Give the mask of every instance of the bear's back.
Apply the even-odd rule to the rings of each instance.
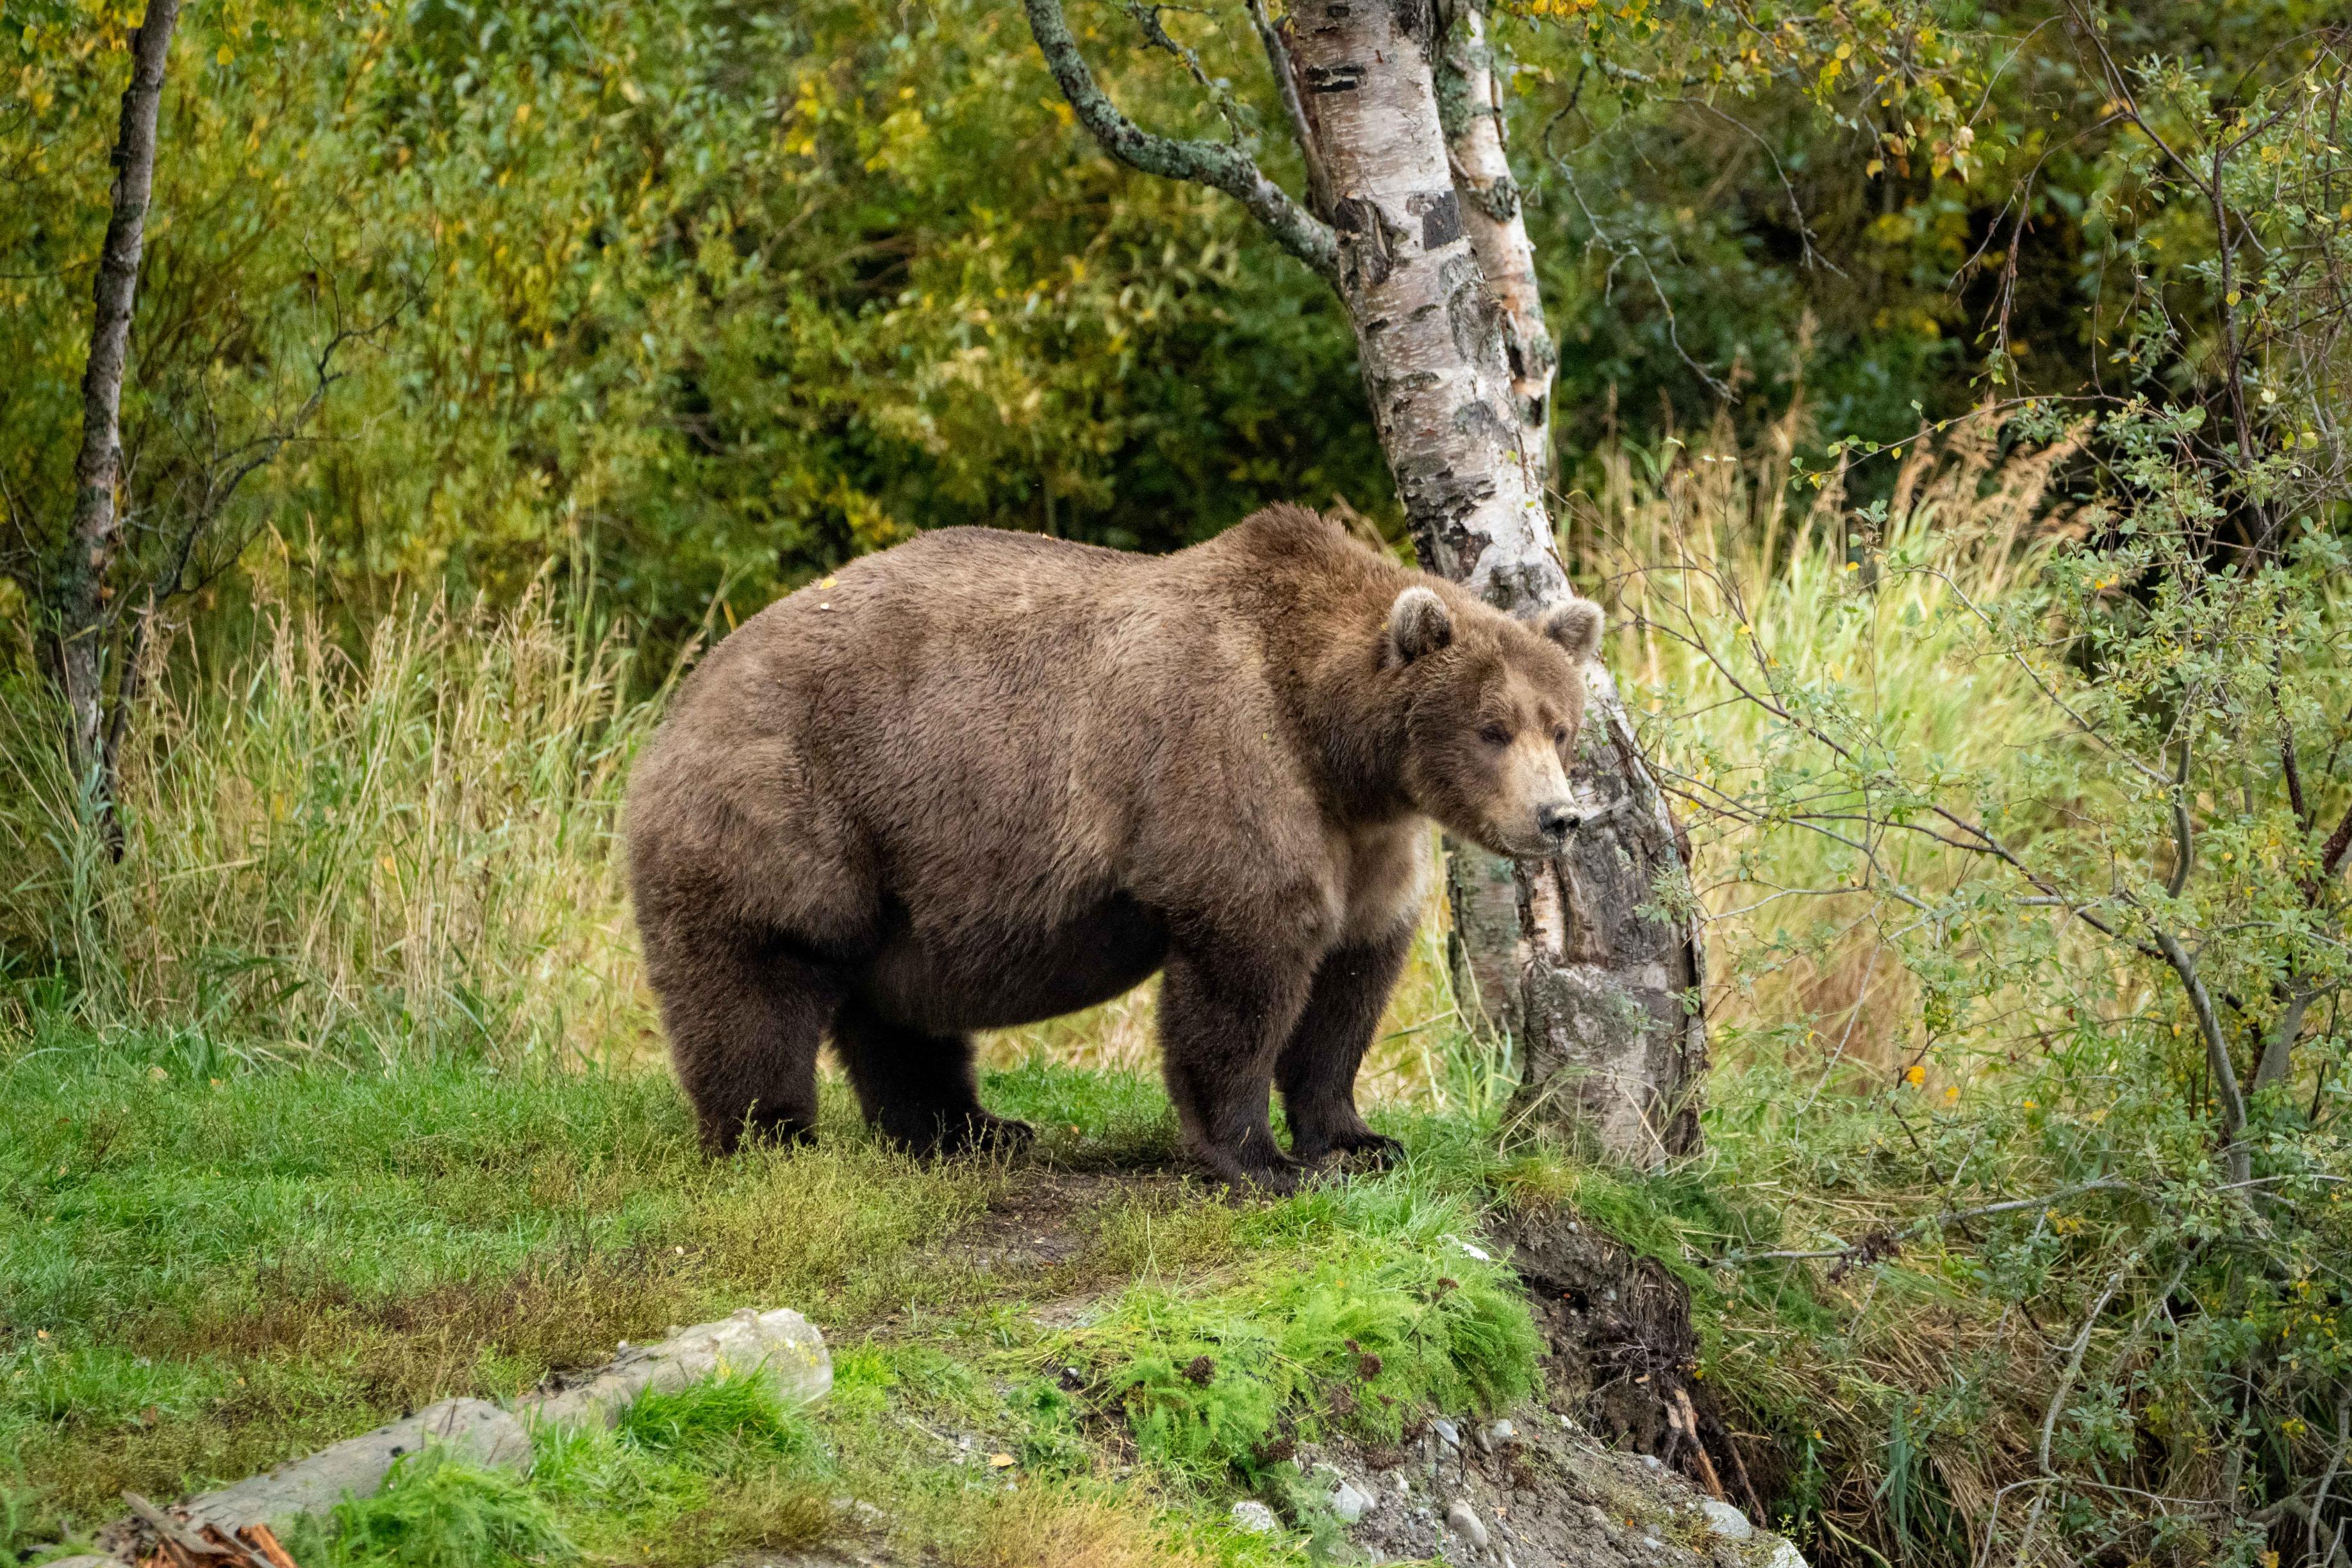
[[[1052,906],[1122,878],[1140,841],[1218,829],[1206,816],[1243,802],[1296,796],[1288,758],[1266,742],[1280,729],[1255,628],[1235,608],[1213,549],[1148,558],[1028,535],[963,528],[939,530],[854,563],[766,608],[718,645],[688,680],[639,768],[631,791],[629,838],[641,871],[658,873],[677,848],[720,882],[756,881],[742,895],[800,925],[839,929],[873,918],[878,901],[918,902],[946,921],[980,917],[984,904],[1013,896]],[[819,911],[806,901],[836,895],[848,902]],[[1202,815],[1189,826],[1167,819],[1170,810]]]

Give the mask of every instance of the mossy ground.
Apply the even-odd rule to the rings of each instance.
[[[1386,1121],[1414,1152],[1402,1170],[1334,1179],[1287,1199],[1231,1198],[1182,1177],[1159,1085],[1133,1072],[1030,1064],[990,1075],[991,1103],[1041,1126],[1039,1148],[1014,1163],[915,1164],[868,1139],[845,1093],[829,1086],[818,1145],[705,1161],[668,1075],[652,1068],[524,1072],[460,1059],[365,1071],[197,1058],[173,1040],[56,1033],[0,1065],[0,1560],[79,1537],[114,1514],[122,1490],[166,1499],[250,1473],[441,1397],[514,1396],[553,1370],[595,1364],[629,1342],[749,1304],[796,1306],[824,1328],[836,1357],[835,1396],[805,1417],[694,1403],[639,1410],[621,1430],[558,1446],[520,1493],[457,1470],[416,1478],[320,1551],[334,1563],[437,1564],[444,1555],[696,1563],[824,1535],[851,1496],[881,1510],[904,1547],[965,1563],[1284,1562],[1306,1538],[1244,1537],[1225,1523],[1237,1496],[1287,1497],[1285,1438],[1391,1437],[1427,1411],[1498,1408],[1532,1390],[1538,1345],[1508,1271],[1465,1249],[1496,1173],[1455,1121],[1406,1113]]]

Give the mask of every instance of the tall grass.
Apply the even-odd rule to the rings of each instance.
[[[2075,450],[2072,441],[2000,455],[1987,429],[1969,421],[1940,443],[1915,442],[1904,455],[1883,517],[1859,518],[1845,507],[1843,470],[1803,506],[1787,461],[1801,404],[1761,452],[1741,454],[1723,426],[1692,445],[1673,441],[1654,455],[1616,448],[1599,455],[1595,486],[1574,496],[1563,530],[1589,570],[1606,580],[1617,615],[1608,659],[1694,841],[1715,987],[1708,1009],[1722,1046],[1816,1053],[1864,1069],[1891,1070],[1916,998],[1908,973],[1889,953],[1884,901],[1849,843],[1757,810],[1788,783],[1790,726],[1746,695],[1772,688],[1846,727],[1848,743],[1908,776],[1928,771],[1975,789],[2024,794],[2051,710],[2024,670],[1988,653],[1980,607],[1998,605],[2035,576],[2071,526],[2043,505],[2054,472]],[[1948,888],[1959,869],[1932,839],[1895,835],[1869,846],[1876,864],[1927,890]],[[1848,783],[1814,779],[1813,812],[1834,811]]]
[[[62,975],[87,1022],[167,1024],[216,1036],[237,1051],[391,1058],[418,1047],[530,1055],[631,1049],[649,1037],[651,1019],[625,918],[614,841],[622,779],[655,710],[629,695],[633,652],[534,591],[503,614],[412,600],[348,648],[319,614],[278,602],[256,608],[226,654],[184,632],[153,650],[151,691],[125,753],[121,792],[124,853],[116,862],[55,738],[62,730],[46,691],[26,683],[0,691],[0,958],[19,975]]]
[[[633,698],[634,650],[543,591],[500,613],[412,599],[351,645],[312,611],[264,601],[234,637],[166,637],[150,653],[152,695],[127,751],[121,791],[126,852],[115,862],[55,740],[62,727],[37,682],[0,687],[0,977],[57,977],[88,1022],[183,1027],[250,1052],[331,1051],[387,1061],[420,1045],[528,1055],[633,1057],[657,1042],[624,904],[614,830],[627,764],[659,706]],[[1582,564],[1608,579],[1619,619],[1609,658],[1671,783],[1694,803],[1712,945],[1722,956],[1711,1013],[1735,1040],[1811,1030],[1853,1063],[1885,1067],[1908,999],[1902,966],[1884,960],[1866,894],[1840,886],[1841,852],[1827,840],[1703,810],[1768,765],[1771,720],[1730,687],[1743,659],[1769,653],[1795,680],[1862,699],[1885,730],[1962,775],[2000,769],[2015,737],[2040,722],[2033,695],[2013,666],[1977,660],[1961,601],[1996,601],[2054,538],[2040,505],[2059,450],[2000,462],[1978,432],[1907,453],[1874,555],[1910,553],[1930,563],[1857,600],[1837,486],[1800,509],[1787,480],[1793,423],[1779,444],[1742,455],[1720,430],[1706,444],[1600,453],[1596,484],[1570,498],[1563,534]],[[1442,904],[1434,906],[1364,1071],[1368,1096],[1475,1109],[1494,1097],[1496,1063],[1473,1048],[1445,973]],[[1150,987],[1084,1015],[992,1036],[985,1050],[1000,1066],[1041,1054],[1087,1067],[1139,1070],[1154,1062],[1155,994]],[[1886,851],[1930,878],[1914,845]]]

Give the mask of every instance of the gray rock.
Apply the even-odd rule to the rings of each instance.
[[[1517,1440],[1518,1435],[1514,1423],[1507,1419],[1496,1420],[1482,1431],[1483,1446],[1490,1452],[1499,1448],[1507,1448]]]
[[[452,1399],[230,1487],[193,1498],[185,1506],[190,1518],[232,1532],[240,1526],[262,1522],[279,1531],[301,1515],[325,1513],[347,1492],[360,1499],[375,1495],[397,1460],[429,1445],[441,1445],[478,1463],[515,1470],[529,1466],[532,1446],[521,1422],[498,1406],[478,1399]]]
[[[1345,1523],[1352,1525],[1360,1521],[1377,1502],[1372,1493],[1359,1489],[1350,1481],[1343,1479],[1330,1494],[1329,1504],[1334,1513]]]
[[[762,1312],[746,1308],[721,1321],[693,1326],[656,1344],[625,1349],[604,1372],[581,1386],[519,1402],[519,1408],[537,1420],[552,1422],[614,1421],[628,1404],[647,1389],[674,1390],[719,1373],[757,1373],[769,1380],[788,1406],[802,1406],[822,1399],[830,1390],[833,1371],[822,1334],[799,1313],[788,1308]]]
[[[1488,1537],[1486,1528],[1476,1513],[1466,1501],[1457,1500],[1449,1506],[1445,1517],[1446,1525],[1475,1549],[1482,1551],[1487,1546]]]
[[[1261,1534],[1275,1533],[1280,1530],[1279,1521],[1267,1505],[1254,1499],[1234,1502],[1230,1511],[1231,1521],[1235,1527],[1249,1533]]]
[[[1771,1550],[1764,1563],[1764,1568],[1808,1568],[1807,1561],[1798,1548],[1786,1538],[1773,1537]]]
[[[875,1504],[853,1496],[842,1495],[832,1499],[835,1512],[855,1527],[871,1531],[881,1531],[888,1522],[888,1515]]]
[[[1710,1498],[1702,1500],[1700,1506],[1713,1532],[1735,1541],[1743,1541],[1751,1538],[1755,1532],[1754,1527],[1741,1510],[1724,1501]]]
[[[1450,1419],[1440,1416],[1432,1421],[1433,1428],[1440,1439],[1450,1448],[1459,1448],[1461,1439],[1459,1430]]]

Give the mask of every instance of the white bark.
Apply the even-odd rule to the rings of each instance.
[[[1466,584],[1492,602],[1515,610],[1564,598],[1571,592],[1551,547],[1539,453],[1528,450],[1514,405],[1498,313],[1465,229],[1440,119],[1433,66],[1434,12],[1421,0],[1306,0],[1286,25],[1284,38],[1297,68],[1307,122],[1329,186],[1339,255],[1338,288],[1349,309],[1376,426],[1427,568]]]
[[[1523,200],[1508,164],[1503,97],[1505,72],[1488,36],[1485,0],[1458,0],[1438,61],[1437,86],[1454,183],[1462,204],[1464,226],[1499,311],[1514,412],[1521,426],[1522,447],[1533,459],[1539,476],[1549,476],[1549,407],[1558,355],[1543,313],[1533,247],[1525,225]]]

